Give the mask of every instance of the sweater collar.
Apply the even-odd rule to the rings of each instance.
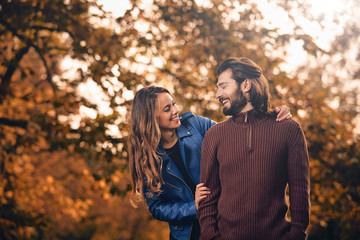
[[[253,109],[246,112],[241,112],[233,116],[232,117],[232,121],[237,124],[241,124],[242,125],[251,123],[252,124],[256,124],[262,121],[263,121],[263,119],[267,117],[263,116],[260,117],[256,116],[255,115],[255,110]]]

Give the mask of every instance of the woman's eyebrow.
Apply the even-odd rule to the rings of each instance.
[[[164,110],[166,107],[170,107],[171,104],[169,104],[165,105],[162,109]]]

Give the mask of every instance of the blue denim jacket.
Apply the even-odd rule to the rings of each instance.
[[[164,183],[161,188],[162,192],[158,197],[152,198],[146,198],[147,204],[152,215],[156,219],[168,222],[172,236],[177,239],[181,240],[189,239],[193,223],[197,219],[195,203],[194,197],[190,189],[186,184],[179,170],[160,144],[157,148],[163,161],[162,176]],[[197,185],[200,180],[200,170],[201,148],[204,135],[209,128],[217,123],[208,118],[195,115],[191,112],[187,112],[180,116],[181,125],[177,129],[179,140],[180,151],[187,170],[194,183]],[[145,188],[145,196],[148,191]]]

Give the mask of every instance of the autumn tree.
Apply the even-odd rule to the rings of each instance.
[[[127,201],[127,194],[129,183],[124,147],[125,140],[121,132],[116,136],[107,133],[112,123],[122,129],[125,122],[118,122],[121,116],[115,107],[124,102],[121,88],[126,82],[116,85],[111,82],[111,78],[116,78],[112,70],[118,63],[126,48],[119,39],[123,38],[112,29],[96,24],[109,17],[95,1],[0,1],[0,46],[1,50],[0,85],[0,156],[1,160],[0,185],[0,239],[84,239],[96,238],[106,232],[109,239],[120,238],[129,239],[140,234],[138,228],[142,226],[144,233],[149,232],[152,222],[147,212],[133,209]],[[113,113],[105,115],[97,111],[98,105],[83,94],[79,94],[79,87],[91,81],[104,91],[110,107],[114,107]],[[69,76],[65,74],[62,65],[65,60],[81,66]],[[159,230],[149,239],[157,239],[163,235]],[[95,112],[95,116],[89,117],[84,111]]]
[[[311,196],[312,204],[311,225],[309,231],[311,239],[358,239],[359,231],[355,226],[359,224],[360,177],[356,174],[360,171],[359,164],[360,157],[359,152],[360,143],[359,133],[354,130],[359,126],[359,94],[358,90],[359,84],[359,67],[356,63],[359,59],[360,53],[357,47],[359,40],[358,36],[360,28],[357,21],[360,17],[358,10],[360,6],[357,1],[348,1],[343,10],[339,9],[334,16],[333,22],[343,26],[341,31],[330,44],[329,48],[308,56],[305,63],[297,69],[296,74],[301,87],[295,86],[287,89],[286,96],[298,111],[300,120],[303,124],[307,137],[311,162]],[[313,16],[309,13],[310,5],[287,1],[277,1],[279,5],[289,12],[297,11],[326,30],[324,15]],[[292,18],[296,24],[297,18]]]
[[[356,21],[347,23],[344,33],[336,38],[330,51],[319,48],[312,37],[304,32],[292,10],[296,9],[306,11],[307,7],[295,1],[274,1],[287,12],[295,27],[292,32],[283,33],[264,24],[264,16],[254,1],[210,1],[202,3],[198,1],[154,1],[150,3],[133,0],[123,15],[114,20],[95,0],[45,0],[27,1],[0,1],[0,46],[1,50],[0,83],[0,237],[6,239],[22,238],[57,239],[168,239],[166,225],[152,219],[144,207],[137,210],[129,206],[128,197],[130,189],[126,145],[130,105],[134,92],[145,86],[156,84],[169,88],[183,111],[190,111],[220,121],[224,119],[215,93],[216,69],[220,62],[231,56],[247,56],[259,64],[265,71],[265,76],[269,79],[274,105],[286,104],[291,107],[294,117],[302,124],[307,138],[311,163],[311,188],[312,211],[309,235],[311,239],[356,239],[359,233],[356,227],[359,223],[359,137],[354,134],[355,118],[359,112],[357,91],[341,87],[345,76],[337,71],[324,71],[322,69],[335,70],[337,66],[344,69],[349,79],[358,79],[359,66],[352,65],[348,54],[356,44],[359,28]],[[280,67],[286,57],[287,46],[294,40],[302,42],[302,49],[308,53],[308,60],[318,64],[306,64],[293,72],[286,72]],[[359,7],[357,1],[351,1],[354,14]],[[63,65],[71,65],[68,70]]]

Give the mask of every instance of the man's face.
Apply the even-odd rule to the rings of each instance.
[[[239,85],[236,80],[232,78],[232,69],[228,69],[221,73],[218,78],[217,86],[218,90],[217,91],[216,96],[220,101],[223,105],[223,111],[224,115],[235,115],[243,109],[247,103],[246,97],[244,95]]]

